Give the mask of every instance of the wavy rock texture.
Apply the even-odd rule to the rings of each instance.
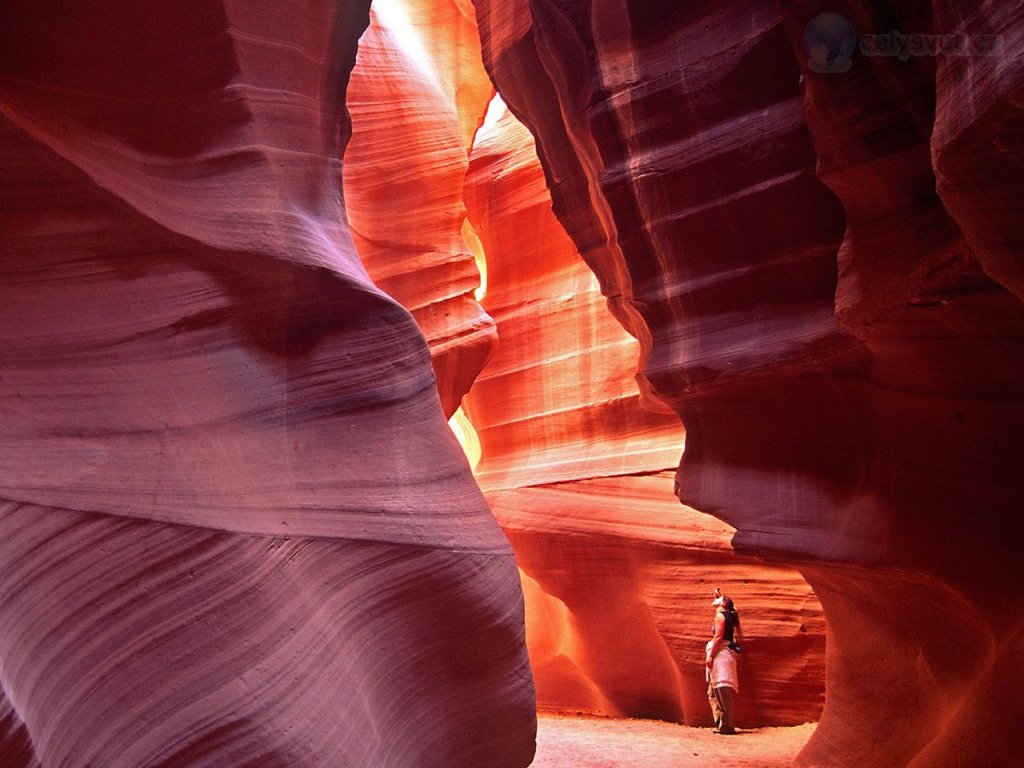
[[[1024,44],[1020,22],[1022,13],[1018,3],[979,2],[965,7],[953,2],[934,2],[932,26],[938,35],[961,35],[975,56],[949,56],[936,59],[935,84],[935,121],[931,144],[938,195],[971,246],[972,253],[987,273],[1019,299],[1024,297],[1024,272],[1020,258],[1024,242],[1019,221],[1016,191],[1020,182],[1019,166],[1007,160],[1019,149],[1020,96],[1024,65],[1019,54]]]
[[[521,563],[529,617],[527,638],[542,707],[610,714],[644,715],[694,723],[709,722],[700,657],[707,633],[710,583],[740,583],[737,596],[748,610],[754,652],[769,660],[746,674],[742,714],[750,724],[802,722],[819,717],[822,697],[823,629],[818,605],[797,575],[735,558],[728,545],[729,528],[715,523],[713,537],[695,511],[681,508],[668,490],[684,437],[677,417],[648,395],[643,404],[633,376],[641,347],[611,317],[596,282],[555,217],[531,135],[496,101],[472,143],[468,177],[464,126],[477,127],[487,102],[465,99],[466,92],[489,96],[472,25],[453,35],[453,23],[466,24],[454,4],[436,3],[431,10],[411,4],[381,4],[362,39],[349,93],[354,133],[346,154],[345,191],[356,244],[374,280],[411,309],[431,345],[443,397],[449,392],[449,413],[484,360],[465,376],[436,362],[446,355],[472,363],[465,334],[454,344],[461,321],[452,296],[472,315],[481,309],[465,291],[476,286],[476,274],[461,235],[477,233],[486,259],[486,309],[495,317],[500,338],[494,355],[463,402],[484,455],[476,473]],[[476,69],[463,63],[466,49],[477,53]],[[410,157],[392,152],[395,143],[415,149]],[[646,673],[638,674],[640,659],[650,659]],[[617,645],[606,642],[610,631],[620,636]],[[471,228],[460,221],[468,209]]]
[[[308,3],[283,9],[271,4],[208,2],[181,10],[166,3],[113,2],[100,13],[49,2],[12,2],[0,11],[0,233],[0,498],[0,762],[6,766],[292,766],[527,765],[533,751],[534,695],[524,648],[521,588],[510,552],[444,420],[426,343],[408,312],[370,280],[343,224],[340,153],[349,129],[343,98],[359,35],[368,22],[366,3]]]
[[[817,151],[819,175],[843,203],[848,225],[838,252],[837,318],[865,348],[865,418],[871,418],[873,445],[863,452],[871,471],[857,487],[871,512],[886,523],[876,535],[875,555],[890,567],[909,570],[896,591],[875,573],[859,574],[848,582],[818,569],[812,577],[836,627],[875,627],[868,642],[838,641],[829,662],[839,690],[807,752],[810,759],[851,749],[880,716],[897,715],[907,722],[909,733],[891,736],[884,745],[891,758],[918,766],[945,765],[964,752],[970,765],[1012,761],[998,732],[1023,709],[1019,694],[1011,695],[1007,713],[993,716],[981,691],[1019,684],[1022,672],[1006,662],[1021,651],[1022,612],[1017,560],[1023,529],[1018,513],[1024,475],[1021,451],[1009,440],[1024,420],[1019,389],[1010,383],[1024,375],[1024,319],[1016,276],[1005,265],[1020,225],[1007,222],[1008,190],[1021,185],[1020,165],[1011,152],[1014,120],[988,115],[994,99],[987,73],[1009,63],[1000,88],[1021,94],[1020,38],[1005,34],[995,55],[923,57],[865,57],[840,80],[809,74],[805,80],[805,118]],[[1020,23],[1021,11],[992,13],[981,28],[924,3],[903,3],[882,18],[869,3],[838,8],[860,28],[958,32],[970,39]],[[902,643],[904,618],[924,605],[930,630]],[[866,692],[883,701],[896,688],[902,700],[868,713],[850,694]],[[785,17],[794,38],[805,15],[798,4]],[[998,616],[989,616],[992,585],[1003,595]],[[961,103],[968,92],[976,114]],[[1001,169],[985,181],[986,166]]]
[[[814,766],[1012,766],[1019,756],[1024,600],[1018,569],[1024,414],[1020,250],[1021,3],[627,3],[620,0],[478,0],[479,50],[466,2],[382,4],[405,18],[370,29],[351,96],[367,142],[351,146],[351,234],[342,202],[340,152],[350,130],[343,101],[367,2],[280,8],[231,0],[189,6],[115,0],[98,13],[51,2],[12,0],[0,10],[0,637],[0,763],[6,766],[527,765],[533,750],[533,689],[523,650],[523,597],[509,550],[444,422],[493,349],[494,328],[468,296],[475,284],[464,204],[493,265],[486,306],[503,341],[470,398],[484,453],[478,476],[521,562],[531,649],[541,704],[696,722],[706,706],[692,680],[707,607],[691,597],[719,582],[737,595],[751,635],[741,706],[791,722],[820,706],[822,613],[789,565],[800,566],[829,619],[827,706],[801,761]],[[856,51],[845,74],[812,71],[803,39],[809,19],[823,10],[848,17],[858,32],[941,32],[992,45],[969,56],[867,57]],[[490,92],[476,57],[533,136],[562,233],[547,216],[541,178],[519,127],[502,117],[472,139]],[[683,439],[675,417],[655,410],[662,401],[688,429],[676,492],[700,517],[663,490]],[[409,27],[417,34],[413,48],[392,44]],[[384,139],[416,156],[398,164]],[[638,343],[607,322],[604,303]],[[725,548],[731,525],[739,560]]]
[[[730,528],[679,504],[670,490],[684,436],[677,418],[652,398],[641,396],[634,375],[642,348],[612,317],[594,279],[554,215],[531,135],[507,110],[493,107],[474,144],[466,186],[466,206],[487,255],[488,291],[482,302],[498,324],[499,346],[463,404],[478,434],[483,456],[475,474],[512,544],[523,575],[527,606],[528,644],[541,707],[612,715],[653,717],[692,724],[710,723],[702,665],[710,618],[709,596],[715,583],[732,592],[743,609],[750,637],[743,689],[738,716],[747,725],[801,723],[819,717],[823,698],[824,628],[818,603],[797,573],[735,556],[729,545]]]
[[[361,41],[347,99],[353,122],[353,134],[345,153],[345,200],[354,243],[374,282],[409,309],[429,343],[445,413],[451,417],[491,353],[496,342],[495,325],[472,296],[481,279],[473,254],[462,236],[466,218],[461,194],[472,136],[494,91],[482,66],[478,41],[474,49],[475,25],[454,3],[402,4],[393,0],[379,4]]]
[[[796,570],[734,555],[727,542],[733,529],[679,504],[670,491],[671,472],[642,477],[610,477],[488,493],[488,499],[512,543],[522,572],[526,597],[528,644],[538,692],[538,703],[542,708],[629,717],[647,717],[695,725],[711,725],[703,668],[703,652],[711,624],[710,591],[715,584],[736,597],[748,638],[740,664],[741,690],[736,715],[742,726],[787,725],[818,720],[824,700],[824,622],[820,605]]]
[[[844,4],[730,2],[702,10],[688,4],[505,2],[478,1],[477,6],[485,63],[506,103],[534,134],[559,219],[598,278],[618,318],[644,345],[646,381],[682,418],[687,430],[686,454],[677,479],[680,499],[735,526],[738,551],[799,565],[821,599],[829,622],[827,705],[820,725],[801,759],[811,765],[1012,765],[1019,697],[1022,596],[1016,560],[1021,539],[1022,455],[1015,440],[1024,419],[1019,386],[1024,362],[1019,284],[1019,197],[1020,4],[979,4],[969,12],[945,3]],[[999,36],[999,55],[958,59],[867,57],[855,52],[849,73],[811,72],[802,34],[815,13],[840,12],[860,31],[952,31]]]

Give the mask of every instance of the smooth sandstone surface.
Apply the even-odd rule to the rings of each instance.
[[[528,645],[541,709],[649,718],[709,726],[702,656],[712,617],[709,597],[715,585],[734,595],[750,637],[742,664],[743,690],[737,715],[746,725],[797,724],[819,719],[823,700],[824,624],[818,601],[796,571],[736,556],[729,543],[733,529],[677,502],[671,487],[685,435],[675,415],[636,384],[643,348],[611,315],[597,283],[555,217],[531,135],[501,104],[493,105],[473,144],[465,193],[468,214],[487,256],[487,292],[481,301],[497,325],[498,347],[462,404],[478,436],[482,456],[475,472],[493,511],[510,539],[523,575]]]
[[[330,3],[293,7],[214,0],[188,8],[117,0],[96,10],[13,0],[0,11],[0,762],[5,766],[527,766],[534,752],[534,706],[702,724],[707,715],[699,674],[712,586],[735,594],[751,637],[743,658],[740,716],[764,725],[822,718],[797,761],[806,765],[928,768],[1016,764],[1024,647],[1024,595],[1020,575],[1024,357],[1020,212],[1023,9],[1019,2],[727,2],[708,6],[599,0],[394,0]],[[853,38],[846,71],[816,71],[812,18],[839,13],[859,35],[890,30],[958,35],[976,48],[962,54],[865,55]],[[461,401],[481,450],[475,476],[445,422]],[[487,108],[495,87],[512,114]],[[474,298],[483,262],[487,294]]]
[[[484,67],[451,69],[472,41],[475,27],[464,29],[456,41],[435,27],[452,24],[452,8],[437,3],[431,15],[414,7],[380,3],[362,40],[347,99],[354,126],[344,173],[347,209],[357,248],[372,278],[410,309],[431,345],[440,392],[453,394],[446,411],[462,397],[461,428],[480,453],[474,473],[515,551],[525,589],[527,642],[541,709],[638,716],[709,725],[701,656],[710,624],[709,596],[716,583],[735,592],[751,630],[740,714],[748,724],[798,724],[819,718],[823,696],[824,626],[816,599],[796,572],[736,557],[729,545],[732,529],[678,503],[670,491],[685,435],[675,414],[636,385],[642,347],[611,315],[596,281],[555,216],[531,135],[497,100],[474,102],[477,118],[467,147],[460,141],[463,116],[455,94],[473,92]],[[458,304],[491,323],[486,347],[466,335],[453,339],[461,324],[452,293],[462,290]],[[411,157],[393,151],[396,142],[413,149]],[[479,256],[480,278],[469,258]]]
[[[646,384],[679,414],[686,428],[686,451],[677,478],[679,499],[734,526],[737,551],[798,566],[822,601],[829,628],[826,704],[821,722],[799,760],[810,765],[995,765],[1016,761],[1020,671],[1022,604],[1019,564],[1022,455],[1019,446],[1024,316],[1019,299],[1019,198],[1020,4],[899,3],[882,12],[869,3],[723,3],[707,9],[688,4],[498,2],[479,0],[477,7],[485,63],[506,103],[534,135],[558,217],[598,279],[616,315],[644,347]],[[855,35],[893,31],[996,36],[995,54],[865,56]],[[823,10],[843,15],[853,26],[848,72],[817,72],[808,63],[816,51],[804,45],[809,23]]]
[[[367,3],[199,3],[184,10],[167,3],[113,2],[100,11],[55,3],[13,2],[0,9],[0,324],[0,688],[0,763],[9,766],[290,766],[527,765],[534,750],[534,693],[525,650],[521,587],[509,546],[490,513],[442,411],[427,344],[408,311],[370,279],[353,245],[343,208],[341,155],[350,127],[343,98],[358,39],[368,22]]]
[[[347,218],[357,252],[376,284],[410,311],[428,341],[444,410],[451,417],[498,342],[494,325],[472,294],[481,281],[473,252],[464,237],[465,214],[462,193],[471,140],[494,90],[483,68],[478,47],[468,44],[475,36],[475,23],[453,3],[424,3],[425,8],[390,0],[376,4],[368,30],[362,35],[346,101],[353,123],[353,133],[345,152],[344,186]]]

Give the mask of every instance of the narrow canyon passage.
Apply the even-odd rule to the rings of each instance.
[[[450,42],[465,46],[472,30],[452,36],[450,17],[441,31],[407,4],[377,6],[361,43],[348,97],[354,128],[346,159],[346,200],[358,247],[374,279],[407,305],[430,342],[443,393],[454,388],[449,379],[473,366],[455,423],[489,505],[513,546],[524,588],[528,647],[540,709],[624,717],[646,717],[693,725],[711,725],[703,668],[713,587],[722,586],[743,609],[749,642],[737,717],[748,726],[802,724],[819,718],[824,694],[824,621],[818,601],[796,570],[735,555],[731,547],[732,528],[679,503],[671,491],[685,436],[677,416],[637,384],[642,345],[612,316],[595,277],[555,217],[532,137],[499,98],[475,84],[489,82],[479,59],[472,68]],[[418,151],[412,156],[389,155],[382,174],[380,148],[397,141]],[[470,271],[474,262],[483,273],[480,288],[466,277],[451,282],[454,269]],[[490,341],[486,363],[477,362],[475,350],[484,345],[471,332]],[[395,224],[396,181],[404,204],[400,226]],[[455,97],[479,92],[470,108]],[[381,100],[382,83],[391,99]]]
[[[1024,604],[1019,562],[1024,491],[1024,239],[1019,214],[1024,178],[1024,2],[985,0],[639,2],[630,0],[202,0],[106,0],[101,8],[52,0],[7,0],[0,16],[0,767],[20,768],[582,768],[713,764],[899,768],[989,768],[1019,763]],[[735,739],[712,734],[702,666],[715,586],[735,597],[745,625]]]
[[[832,610],[827,721],[801,759],[815,765],[855,755],[873,765],[942,758],[945,742],[964,738],[964,730],[942,726],[942,712],[969,706],[963,686],[979,669],[955,658],[989,647],[974,600],[986,572],[1008,585],[1001,547],[954,575],[940,545],[916,546],[915,510],[945,510],[967,487],[935,493],[935,476],[919,456],[937,450],[936,468],[967,457],[951,440],[939,398],[947,396],[980,417],[979,435],[995,428],[986,411],[1019,421],[1019,402],[990,406],[983,391],[1002,399],[1001,376],[1020,374],[1020,333],[995,341],[1022,314],[1018,300],[993,283],[934,191],[935,173],[924,152],[935,115],[936,62],[946,88],[965,60],[864,60],[858,74],[837,82],[808,73],[807,36],[821,32],[807,3],[762,9],[748,19],[745,4],[729,4],[707,17],[679,10],[663,18],[612,4],[555,10],[527,1],[495,9],[485,0],[476,4],[485,73],[451,50],[452,39],[476,52],[477,40],[468,28],[457,36],[436,35],[437,3],[396,3],[403,31],[391,35],[393,77],[406,83],[428,68],[442,85],[416,104],[448,102],[448,133],[461,129],[468,160],[462,194],[469,226],[449,223],[449,233],[484,271],[485,290],[473,289],[497,334],[456,415],[479,483],[516,553],[526,601],[527,638],[540,708],[705,724],[710,720],[701,678],[702,594],[719,582],[751,610],[758,664],[748,663],[742,716],[755,725],[816,721],[824,704],[825,620],[816,590]],[[1019,479],[1020,451],[1004,451],[1005,435],[979,451],[991,461],[976,479],[995,519],[1004,519]],[[857,744],[894,705],[887,688],[914,702],[913,722],[870,749]],[[894,116],[882,127],[898,146],[873,145],[843,117],[856,107],[869,114],[887,104]],[[467,92],[452,82],[479,83],[487,75],[500,91],[485,113],[475,106],[476,134],[467,140]],[[915,28],[969,23],[943,10],[907,5],[891,17]],[[930,626],[907,645],[900,617],[917,615],[919,604],[934,612]],[[691,429],[676,486],[683,505],[668,491],[684,440],[680,419]],[[979,764],[1002,749],[969,739]],[[868,9],[849,8],[858,28],[877,23]],[[435,370],[450,349],[443,337],[435,348]],[[915,307],[950,308],[928,318]],[[978,350],[963,359],[961,336]],[[952,407],[959,427],[972,420]],[[680,76],[698,71],[708,85]],[[423,178],[420,201],[433,194]]]

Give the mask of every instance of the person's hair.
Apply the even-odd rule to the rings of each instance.
[[[729,597],[723,597],[723,607],[730,611],[734,611],[734,605],[733,600]]]

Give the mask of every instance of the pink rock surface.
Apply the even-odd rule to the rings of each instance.
[[[524,645],[521,590],[512,556],[444,419],[425,341],[408,312],[368,277],[347,232],[341,192],[341,151],[349,129],[343,96],[368,4],[208,2],[182,10],[168,4],[113,2],[102,10],[14,1],[0,11],[0,355],[0,685],[0,762],[5,766],[448,766],[527,765],[533,752],[534,696]]]
[[[964,8],[903,2],[882,14],[871,4],[728,3],[705,9],[686,4],[498,2],[477,2],[484,59],[504,99],[535,136],[557,215],[598,278],[617,315],[644,345],[646,381],[680,415],[688,433],[677,487],[682,501],[735,525],[737,550],[800,567],[822,600],[831,631],[825,716],[801,759],[812,765],[992,765],[1015,760],[1007,735],[1021,712],[1021,696],[1007,692],[1021,674],[1006,662],[1021,652],[1022,601],[1018,568],[1022,463],[1016,440],[1024,415],[1018,385],[1024,373],[1018,276],[1020,158],[1016,143],[1021,4]],[[809,21],[823,9],[846,15],[861,34],[872,31],[995,33],[1004,47],[997,58],[866,57],[856,51],[848,74],[810,72],[802,37]],[[1002,706],[993,714],[985,690],[996,691]]]

